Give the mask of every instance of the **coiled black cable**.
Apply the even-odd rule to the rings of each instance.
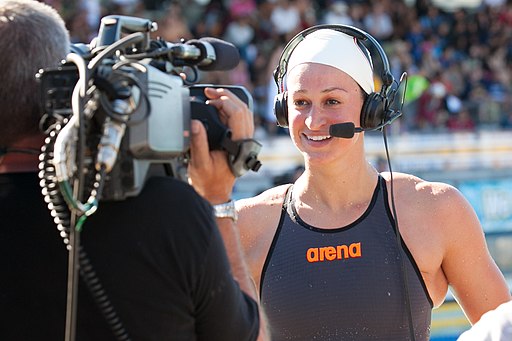
[[[42,193],[59,232],[68,251],[70,250],[69,235],[71,227],[71,213],[60,191],[56,178],[55,167],[53,163],[53,157],[54,145],[58,134],[66,122],[62,121],[56,123],[50,127],[39,157],[39,171],[40,185],[42,189]],[[117,340],[122,341],[127,341],[131,340],[128,333],[109,299],[106,291],[103,287],[87,255],[82,246],[80,246],[78,252],[78,261],[80,274]],[[95,183],[93,187],[101,187],[102,184]]]
[[[56,175],[55,168],[52,161],[54,156],[53,149],[58,133],[65,123],[66,122],[58,123],[53,125],[50,129],[48,135],[45,140],[45,144],[42,146],[39,158],[39,171],[40,185],[42,189],[42,193],[51,215],[64,242],[69,251],[70,211],[64,199],[59,190],[58,185],[56,182]]]

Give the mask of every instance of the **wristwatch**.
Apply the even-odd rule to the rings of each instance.
[[[235,203],[234,199],[222,204],[213,205],[215,217],[220,218],[231,218],[235,223],[237,220],[237,213],[235,207]]]

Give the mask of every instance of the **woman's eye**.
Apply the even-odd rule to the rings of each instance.
[[[299,107],[302,106],[306,105],[308,103],[304,100],[295,100],[294,102],[295,106]]]
[[[340,103],[338,100],[333,99],[329,99],[328,101],[327,99],[327,104],[332,105],[336,105]]]

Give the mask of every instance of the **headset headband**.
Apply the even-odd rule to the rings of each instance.
[[[374,65],[374,70],[380,67],[383,72],[377,73],[381,79],[383,84],[380,92],[385,93],[394,80],[390,70],[390,65],[386,54],[381,46],[374,37],[362,30],[352,26],[346,25],[338,25],[328,24],[326,25],[317,25],[306,29],[300,32],[289,41],[283,50],[280,57],[278,65],[273,74],[279,93],[284,92],[284,78],[287,72],[288,62],[293,52],[300,42],[304,40],[306,36],[318,30],[325,29],[335,30],[356,38],[358,44],[362,45],[362,51],[368,51],[371,55],[366,57],[373,63],[372,55],[378,55],[379,59],[380,65]]]

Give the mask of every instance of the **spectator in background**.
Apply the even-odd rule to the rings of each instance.
[[[418,20],[420,24],[421,28],[425,33],[430,35],[437,34],[440,25],[445,19],[445,15],[439,9],[439,8],[431,4],[430,1],[427,1],[428,5],[427,5],[425,14],[419,14]]]
[[[454,132],[470,132],[474,131],[475,127],[475,123],[468,109],[463,106],[460,110],[450,114],[446,124],[449,131]]]
[[[419,98],[418,103],[416,121],[417,127],[421,130],[430,131],[434,131],[439,128],[442,128],[444,124],[444,117],[446,114],[446,102],[447,90],[445,85],[440,81],[433,81],[430,85],[427,91],[424,92]]]
[[[224,33],[224,29],[226,18],[228,16],[227,12],[224,8],[220,2],[211,2],[206,6],[204,7],[204,11],[201,16],[201,20],[197,20],[196,25],[190,25],[189,29],[192,31],[194,37],[221,37]]]
[[[337,1],[332,1],[326,10],[323,20],[323,24],[341,24],[354,26],[354,22],[349,14],[349,8],[345,1],[339,0],[335,0]]]
[[[110,4],[113,6],[111,10],[115,11],[117,15],[118,14],[130,16],[138,16],[142,14],[141,9],[144,8],[144,2],[141,0],[112,0],[106,4]]]
[[[229,8],[229,13],[232,18],[236,18],[242,16],[248,16],[255,15],[256,9],[257,11],[257,6],[255,0],[230,0],[228,10]]]
[[[81,12],[86,12],[87,21],[89,28],[88,32],[97,32],[100,25],[100,20],[102,16],[103,8],[101,5],[100,0],[80,0],[79,5],[82,10]],[[84,42],[83,40],[78,42]]]
[[[380,41],[384,41],[388,40],[391,36],[393,32],[393,23],[389,14],[388,14],[390,10],[389,5],[389,1],[376,0],[378,1],[373,1],[369,13],[367,13],[364,19],[364,26],[367,31],[373,36]]]
[[[412,21],[410,31],[406,33],[405,38],[410,47],[409,48],[413,62],[414,69],[419,70],[421,66],[423,56],[422,47],[421,49],[423,43],[426,38],[422,30],[421,25],[418,21]]]
[[[296,5],[296,0],[276,0],[276,4],[272,11],[271,16],[271,21],[275,30],[276,34],[281,35],[286,35],[295,32],[300,29],[301,19],[300,12]]]
[[[231,21],[227,25],[223,37],[226,41],[233,43],[238,49],[240,53],[240,57],[249,65],[253,63],[255,58],[252,47],[253,40],[255,36],[255,30],[253,26],[253,19],[250,13],[241,12],[232,14]]]
[[[161,18],[158,22],[159,29],[158,30],[158,36],[159,36],[166,41],[171,42],[178,42],[181,38],[188,40],[193,38],[193,36],[184,17],[183,10],[182,6],[178,3],[172,2],[166,10],[166,15]]]
[[[82,11],[76,11],[69,19],[67,23],[67,27],[69,28],[70,40],[73,43],[89,43],[98,33],[98,31],[93,31],[87,19],[87,13]]]
[[[294,0],[297,8],[299,12],[300,18],[299,30],[301,30],[314,25],[317,24],[317,18],[316,11],[313,5],[315,3],[311,0]]]
[[[364,19],[367,11],[367,7],[364,2],[358,1],[354,1],[350,3],[349,8],[349,12],[351,17],[353,21],[353,26],[363,29],[365,28]]]

